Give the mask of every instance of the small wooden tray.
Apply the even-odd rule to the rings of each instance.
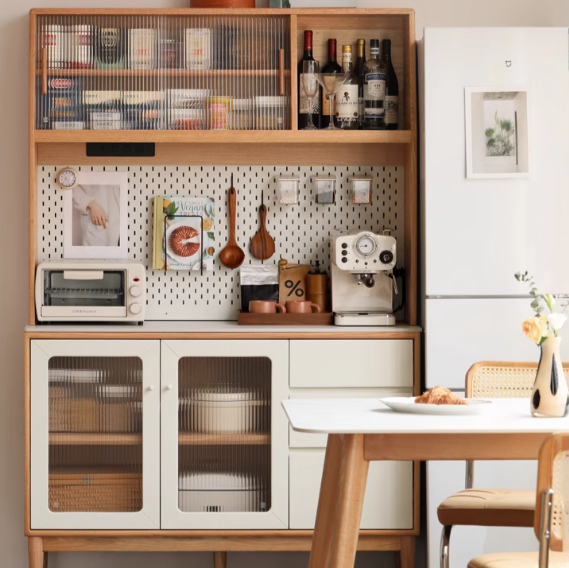
[[[333,324],[333,313],[307,313],[303,314],[293,313],[278,313],[270,314],[250,313],[238,312],[238,325],[256,325],[289,326],[299,325],[300,326],[324,326]]]

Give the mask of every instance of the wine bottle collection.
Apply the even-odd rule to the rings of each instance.
[[[314,61],[313,50],[313,32],[307,29],[304,33],[304,49],[303,56],[298,65],[298,130],[304,129],[310,122],[309,113],[312,114],[312,124],[322,129],[329,127],[331,113],[334,118],[334,127],[345,130],[397,130],[399,121],[398,84],[391,57],[391,40],[384,38],[380,58],[380,42],[377,38],[370,41],[370,59],[365,59],[365,39],[358,39],[355,65],[352,59],[352,45],[342,45],[342,65],[337,62],[337,39],[328,39],[328,62],[319,70],[323,74],[342,74],[346,76],[335,98],[333,112],[330,113],[331,100],[320,88],[317,96],[312,100],[304,94],[303,77],[303,61]]]

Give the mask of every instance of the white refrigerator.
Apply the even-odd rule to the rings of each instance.
[[[569,69],[568,28],[426,28],[419,49],[421,149],[421,189],[420,193],[422,325],[425,333],[425,378],[427,388],[439,384],[463,393],[466,370],[477,360],[538,361],[538,349],[521,333],[521,323],[531,312],[528,288],[514,279],[514,273],[526,270],[535,277],[540,289],[562,297],[569,295]],[[526,92],[527,136],[516,145],[527,143],[527,174],[521,176],[468,179],[466,168],[466,124],[488,118],[466,113],[465,92],[482,91]],[[472,557],[486,552],[537,549],[537,542],[530,529],[466,528],[456,528],[451,536],[450,555],[451,567],[465,566]],[[436,514],[437,505],[450,494],[464,488],[465,463],[451,462],[430,462],[427,467],[429,568],[438,568],[440,529]],[[475,467],[475,486],[535,488],[536,462],[478,462]],[[562,343],[563,360],[569,360],[569,338]],[[485,134],[485,128],[473,126],[472,131]]]

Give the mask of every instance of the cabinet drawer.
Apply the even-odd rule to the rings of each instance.
[[[413,387],[413,340],[399,340],[290,340],[290,387]]]
[[[371,462],[369,472],[360,529],[413,529],[413,462]],[[290,529],[313,529],[315,520],[324,461],[324,451],[291,451],[289,458],[290,472]]]

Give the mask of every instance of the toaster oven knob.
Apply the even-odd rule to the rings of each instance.
[[[131,303],[129,306],[129,310],[133,315],[137,315],[141,313],[142,309],[141,305],[138,303]]]
[[[134,285],[130,287],[129,292],[131,296],[136,298],[137,297],[141,296],[142,292],[142,290],[140,286],[138,286]]]

